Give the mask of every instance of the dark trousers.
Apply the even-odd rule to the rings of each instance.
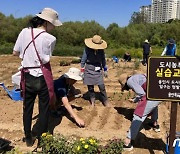
[[[107,101],[108,98],[107,97],[105,86],[103,83],[102,85],[98,85],[98,87],[100,91],[101,98],[103,103],[106,101]],[[88,85],[88,90],[90,98],[90,100],[95,100],[95,94],[94,89],[94,85]]]
[[[33,76],[28,73],[26,73],[25,76],[25,95],[23,105],[23,120],[24,130],[25,136],[29,136],[31,133],[32,117],[35,99],[38,94],[39,101],[39,105],[38,103],[39,108],[38,125],[39,125],[37,134],[38,138],[42,133],[47,132],[48,126],[49,108],[49,95],[47,86],[45,81],[44,76],[36,77]]]
[[[143,54],[143,64],[147,64],[148,60],[149,54]]]

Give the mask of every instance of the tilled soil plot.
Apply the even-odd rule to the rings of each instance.
[[[146,73],[146,67],[139,63],[139,67],[134,63],[138,63],[134,61],[128,63],[120,62],[117,64],[113,63],[111,59],[107,59],[108,69],[109,78],[105,78],[105,83],[107,92],[111,107],[104,107],[98,99],[98,89],[99,88],[95,87],[97,98],[94,109],[90,104],[87,98],[87,88],[82,81],[78,81],[74,86],[79,89],[84,96],[83,98],[78,98],[71,102],[74,110],[77,114],[85,120],[86,126],[83,128],[79,128],[69,116],[67,113],[61,118],[55,118],[51,117],[50,122],[50,127],[54,132],[56,134],[62,134],[66,136],[88,137],[93,136],[105,143],[110,139],[115,138],[113,137],[124,139],[130,125],[132,119],[132,115],[136,104],[130,102],[127,100],[135,95],[132,91],[123,93],[121,93],[121,88],[117,80],[121,73],[137,71],[136,72]],[[22,112],[22,105],[23,105],[21,101],[16,102],[10,99],[4,89],[0,87],[0,137],[7,139],[11,141],[11,146],[17,148],[24,153],[31,151],[36,147],[36,143],[32,148],[28,148],[22,140],[23,135]],[[150,129],[142,128],[136,140],[134,145],[134,149],[130,152],[122,152],[125,154],[130,154],[128,153],[137,154],[146,154],[153,153],[160,154],[164,152],[166,141],[166,134],[169,133],[170,115],[171,102],[162,102],[159,106],[159,121],[161,132],[157,133]],[[4,84],[10,89],[14,88],[11,82],[11,76],[16,73],[18,68],[20,64],[20,58],[9,55],[2,55],[0,58],[0,82],[4,82]],[[76,57],[52,57],[51,62],[54,79],[58,78],[60,76],[64,73],[71,67],[75,67],[80,68],[80,64],[71,64],[67,66],[60,66],[60,61],[67,61],[71,62]],[[38,106],[37,99],[34,107],[33,120],[33,126],[35,126],[38,115]],[[178,105],[177,131],[180,131],[180,119],[179,121],[180,106]]]

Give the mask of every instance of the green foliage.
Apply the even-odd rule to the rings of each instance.
[[[41,137],[40,147],[42,147],[42,153],[51,154],[65,154],[69,153],[69,146],[70,144],[64,136],[61,136],[55,137],[52,135],[48,133],[43,133]]]
[[[164,47],[152,47],[152,53],[153,51],[152,56],[160,56],[164,49]]]
[[[61,60],[60,62],[60,66],[68,66],[72,63],[69,61],[65,60]]]
[[[139,48],[135,49],[137,48],[133,48],[127,49],[129,48],[121,47],[123,48],[111,49],[107,49],[106,54],[107,52],[106,56],[107,55],[106,57],[110,57],[115,56],[121,58],[123,58],[124,53],[128,51],[131,55],[133,58],[140,58],[141,60],[142,56],[142,48]]]
[[[77,64],[81,62],[81,59],[80,58],[76,59],[78,58],[73,58],[71,63],[73,64]]]
[[[132,16],[131,15],[130,24],[134,24],[147,23],[147,16],[142,12],[134,12]]]
[[[50,134],[51,133],[43,133],[41,137],[40,144],[38,149],[39,149],[37,153],[40,154],[121,154],[123,150],[123,142],[121,139],[117,139],[115,138],[108,141],[106,145],[102,146],[104,145],[100,144],[100,141],[93,137],[84,138],[80,138],[80,139],[74,137],[66,138],[62,135],[55,136]],[[17,148],[15,148],[10,151],[6,153],[9,154],[21,154],[24,153]],[[33,153],[31,152],[27,152],[27,154]]]
[[[124,48],[120,48],[116,50],[111,54],[114,56],[119,57],[123,57],[123,56],[126,51],[126,49]]]
[[[98,149],[99,147],[97,139],[91,137],[89,138],[85,138],[87,139],[81,138],[79,140],[75,140],[74,145],[73,143],[73,148],[72,150],[74,154],[89,154],[98,153]]]
[[[123,141],[120,139],[111,139],[113,140],[109,140],[107,144],[103,147],[102,148],[100,153],[103,154],[121,154],[123,150]]]
[[[12,43],[5,42],[1,42],[2,45],[0,45],[0,54],[7,54],[11,53],[12,54],[14,44]]]
[[[113,23],[109,25],[106,29],[94,20],[82,22],[78,21],[74,22],[70,21],[68,22],[64,22],[62,26],[55,28],[52,33],[57,39],[57,41],[53,55],[60,56],[81,56],[83,52],[84,46],[84,39],[91,37],[96,34],[100,35],[108,44],[108,50],[112,52],[108,53],[107,51],[107,55],[111,57],[111,56],[115,55],[121,58],[124,52],[128,50],[131,54],[133,58],[142,58],[142,44],[146,38],[148,39],[151,45],[156,51],[155,53],[153,49],[153,55],[160,55],[167,42],[168,39],[171,38],[175,39],[177,45],[177,49],[180,42],[180,20],[171,20],[168,22],[163,24],[161,23],[147,23],[144,15],[140,13],[134,12],[131,18],[130,24],[125,27],[119,27],[117,23]],[[0,27],[1,25],[0,34],[0,54],[11,54],[18,35],[23,28],[28,26],[28,23],[32,16],[27,16],[23,18],[14,18],[13,15],[6,16],[0,12]]]
[[[53,55],[60,56],[81,56],[83,53],[83,47],[75,46],[71,46],[67,45],[69,46],[65,45],[57,44],[53,53]]]
[[[60,60],[60,66],[68,66],[72,64],[76,64],[80,63],[81,59],[79,58],[74,58],[71,60]]]
[[[135,70],[139,69],[140,63],[141,62],[137,59],[136,58],[134,64]]]

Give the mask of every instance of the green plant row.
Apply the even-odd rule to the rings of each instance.
[[[37,154],[121,154],[123,150],[123,143],[121,139],[116,139],[116,138],[106,141],[108,142],[104,145],[102,145],[102,142],[93,137],[83,138],[71,137],[67,138],[62,135],[57,135],[55,136],[48,133],[43,133],[41,137],[40,145],[38,149],[41,149],[39,150],[38,150]],[[12,149],[11,151],[6,153],[7,154],[22,154],[22,153],[17,147],[16,149]],[[28,152],[28,154],[30,154],[33,152]]]
[[[108,141],[106,145],[103,146],[100,141],[93,137],[83,138],[77,138],[73,137],[69,138],[65,138],[65,137],[61,135],[57,136],[54,136],[48,133],[43,133],[42,136],[41,140],[40,147],[42,147],[42,151],[38,153],[55,154],[108,154],[118,154],[122,153],[123,149],[123,143],[121,139],[113,139]]]

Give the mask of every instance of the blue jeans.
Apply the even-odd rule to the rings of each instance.
[[[148,100],[147,103],[146,107],[145,108],[144,113],[142,117],[137,116],[139,115],[133,114],[133,121],[132,119],[131,125],[128,132],[127,137],[128,138],[132,140],[135,140],[136,136],[137,136],[141,126],[144,121],[148,115],[148,114],[152,113],[151,118],[152,122],[154,122],[158,120],[158,105],[162,102],[160,101],[152,101]]]

